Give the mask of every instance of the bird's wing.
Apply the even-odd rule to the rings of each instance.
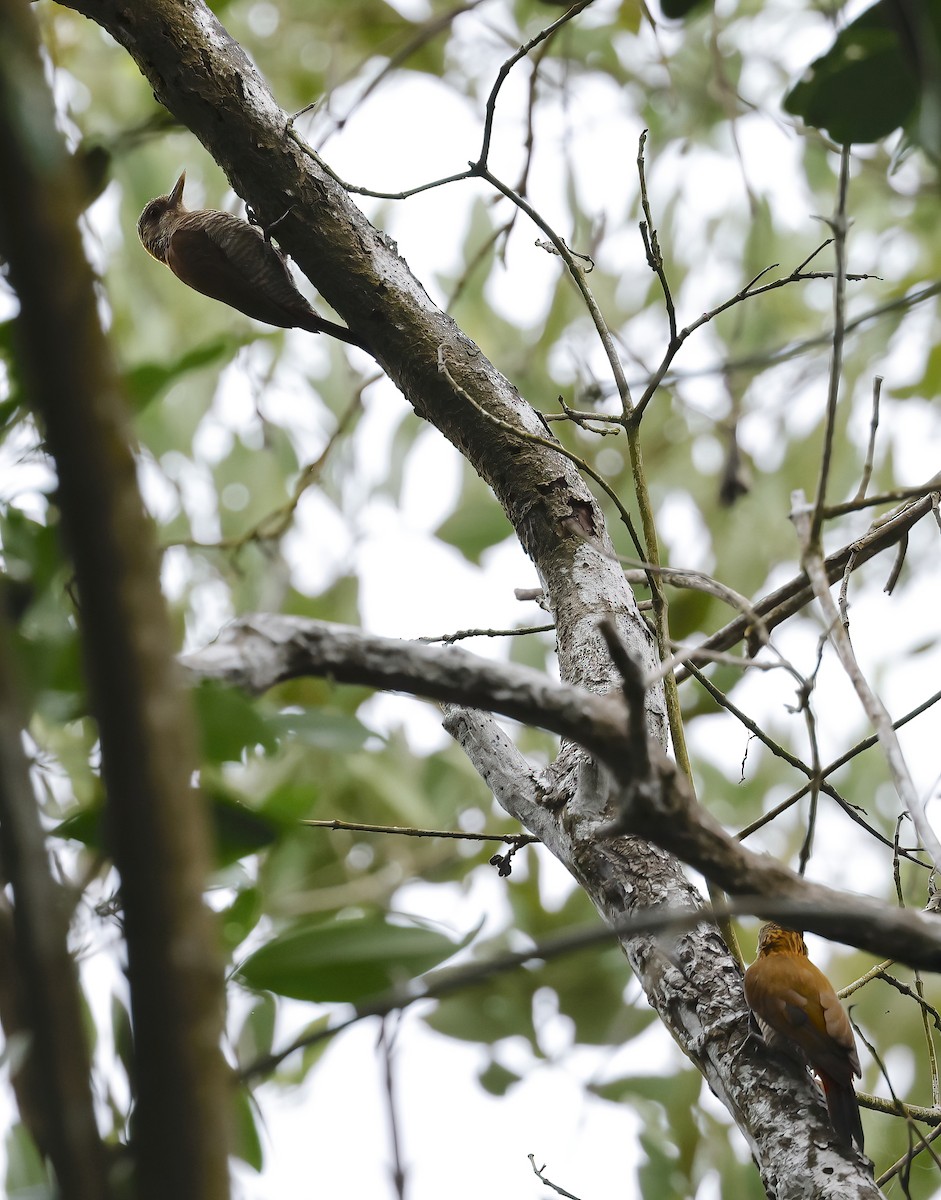
[[[254,318],[276,326],[289,327],[311,312],[309,306],[295,287],[280,254],[255,228],[227,214],[213,212],[208,220],[203,212],[188,215],[199,220],[183,219],[171,237],[167,261],[174,273],[185,283],[204,294],[228,304]]]
[[[776,1032],[797,1043],[814,1069],[841,1083],[848,1083],[854,1074],[860,1074],[852,1028],[846,1013],[826,977],[807,959],[781,955],[772,955],[749,968],[750,979],[746,975],[746,995],[749,1003],[761,1019]]]
[[[828,987],[820,993],[820,1002],[823,1015],[825,1028],[830,1039],[840,1047],[847,1060],[854,1075],[862,1076],[852,1027],[847,1013],[832,987]]]

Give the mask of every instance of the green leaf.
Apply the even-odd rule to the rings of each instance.
[[[102,836],[102,823],[103,809],[101,804],[94,804],[71,813],[50,831],[54,836],[79,842],[93,850],[103,851]]]
[[[459,550],[468,560],[476,564],[485,550],[505,540],[511,531],[506,515],[497,503],[490,490],[470,468],[465,465],[461,495],[454,512],[444,520],[435,532],[435,536]]]
[[[150,361],[141,363],[125,372],[124,383],[130,401],[135,410],[141,409],[151,402],[164,390],[187,374],[232,357],[235,351],[252,339],[227,336],[213,339],[195,347],[171,362]]]
[[[687,16],[695,9],[704,5],[707,0],[661,0],[661,8],[664,16],[670,19],[681,19]]]
[[[262,913],[262,900],[260,891],[256,888],[250,887],[240,892],[230,906],[219,913],[222,940],[225,948],[231,952],[244,940],[256,925]]]
[[[838,34],[831,49],[813,63],[804,77],[785,98],[784,105],[787,111],[802,118],[808,125],[827,130],[832,138],[842,144],[875,142],[906,123],[914,113],[920,90],[917,72],[900,39],[892,3],[881,0]]]
[[[260,745],[269,753],[273,752],[277,744],[273,731],[252,702],[237,690],[210,682],[204,682],[192,692],[201,737],[202,753],[211,762],[240,761],[244,751]]]
[[[22,1123],[17,1123],[8,1131],[5,1142],[7,1164],[6,1177],[6,1194],[9,1200],[52,1200],[56,1194],[45,1166],[32,1138]]]
[[[283,1087],[293,1087],[303,1083],[312,1068],[328,1048],[331,1038],[321,1037],[292,1055],[279,1066],[277,1072],[267,1081]],[[331,1017],[326,1014],[317,1018],[302,1029],[295,1037],[296,1041],[322,1034],[330,1025]]]
[[[669,1109],[688,1108],[697,1102],[703,1081],[698,1072],[691,1070],[679,1070],[669,1074],[648,1076],[640,1075],[627,1076],[601,1085],[589,1084],[590,1090],[600,1097],[621,1103],[628,1099],[655,1102]]]
[[[273,996],[263,992],[256,997],[239,1033],[235,1046],[236,1058],[240,1068],[244,1068],[258,1059],[269,1055],[272,1049],[277,1011],[277,1002]]]
[[[317,707],[299,712],[286,712],[269,718],[267,725],[280,740],[301,743],[317,748],[345,753],[361,749],[368,739],[375,736],[355,716],[334,710]]]
[[[214,829],[217,866],[223,866],[262,849],[278,839],[284,827],[269,817],[251,809],[230,794],[209,785],[204,790],[210,805],[210,815]],[[51,830],[55,836],[77,841],[98,852],[108,852],[104,832],[103,807],[101,803],[94,803],[72,813]]]
[[[488,983],[485,991],[473,989],[456,993],[439,1001],[434,1010],[423,1018],[429,1026],[445,1036],[487,1044],[509,1037],[524,1037],[536,1051],[537,1041],[533,1020],[533,994],[542,982],[539,969],[522,969],[495,978]],[[503,947],[497,943],[491,951],[498,951]]]
[[[521,1076],[493,1061],[477,1076],[483,1089],[494,1096],[504,1096],[512,1085],[520,1081]]]
[[[600,1045],[609,1044],[621,1045],[638,1036],[657,1019],[656,1013],[642,1001],[632,1005],[624,1001],[624,988],[630,972],[619,948],[608,948],[596,953],[586,970],[573,971],[567,962],[560,960],[546,964],[541,974],[541,983],[556,990],[560,1012],[571,1018],[574,1024],[576,1037],[579,1043]]]
[[[256,1107],[250,1093],[245,1089],[236,1089],[233,1099],[233,1123],[234,1141],[231,1149],[235,1156],[260,1173],[264,1166],[264,1157],[256,1119]]]
[[[35,521],[18,509],[9,506],[0,516],[0,538],[2,542],[5,573],[10,579],[20,583],[30,583],[36,593],[47,589],[61,565],[60,535],[54,524],[45,524]]]
[[[355,1002],[424,973],[453,954],[457,945],[441,933],[416,925],[395,925],[375,917],[333,921],[328,924],[297,929],[278,936],[247,958],[237,972],[237,978],[250,988],[270,991],[297,999],[320,1002],[333,1001]]]
[[[268,816],[252,809],[230,793],[207,783],[203,789],[210,804],[210,816],[213,824],[217,865],[227,865],[262,849],[276,841],[282,832],[282,826]]]

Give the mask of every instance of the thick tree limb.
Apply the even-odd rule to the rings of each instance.
[[[98,1133],[92,1100],[89,1051],[85,1034],[77,975],[67,944],[67,900],[50,873],[45,840],[25,758],[6,620],[0,617],[0,848],[4,882],[12,885],[14,908],[10,909],[4,896],[0,901],[0,1017],[7,1046],[22,1038],[22,1062],[16,1066],[17,1054],[11,1055],[11,1077],[22,1119],[39,1149],[53,1164],[63,1200],[104,1200],[107,1196],[104,1149]]]
[[[465,650],[373,636],[348,627],[293,616],[255,615],[231,623],[213,644],[181,660],[191,677],[213,679],[257,695],[283,680],[308,675],[420,696],[449,704],[445,726],[456,737],[508,812],[534,833],[579,879],[600,844],[615,845],[612,829],[646,838],[689,864],[730,893],[817,906],[806,918],[807,930],[925,969],[941,972],[941,923],[938,918],[809,882],[768,856],[754,853],[727,832],[689,793],[684,781],[654,739],[649,739],[650,787],[637,787],[637,756],[628,753],[626,707],[619,693],[602,697],[568,684],[556,683],[531,668],[481,658]],[[611,777],[608,781],[579,761],[574,764],[580,776],[564,822],[558,817],[559,780],[540,780],[496,723],[475,709],[499,713],[526,724],[542,727],[589,750]],[[854,916],[845,916],[849,904],[857,906]]]
[[[222,975],[215,931],[201,897],[209,861],[206,812],[190,785],[191,755],[168,618],[160,589],[155,537],[140,500],[118,380],[99,321],[93,275],[84,257],[77,224],[80,207],[40,64],[34,19],[27,3],[0,4],[0,243],[21,308],[16,330],[27,393],[38,414],[57,468],[59,509],[77,580],[83,640],[93,708],[100,732],[108,830],[121,881],[134,1031],[135,1142],[139,1196],[180,1200],[223,1200],[228,1195],[227,1132],[228,1096],[221,1055]]]

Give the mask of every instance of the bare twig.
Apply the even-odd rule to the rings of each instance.
[[[563,239],[525,198],[493,174],[482,162],[471,164],[471,172],[487,182],[518,206],[541,229],[565,263],[576,286],[581,294],[603,346],[613,376],[624,414],[631,415],[633,407],[630,390],[617,350],[601,309],[585,279],[585,271]]]
[[[815,503],[810,525],[809,538],[811,544],[816,544],[820,538],[836,423],[836,412],[842,372],[843,347],[845,335],[846,245],[848,226],[846,207],[849,180],[850,146],[846,144],[841,151],[840,171],[836,209],[830,223],[833,234],[835,261],[834,284],[834,320],[827,399],[825,433]]]
[[[854,500],[857,504],[865,498],[874,467],[875,448],[879,424],[880,401],[882,385],[884,381],[882,376],[876,375],[873,380],[873,388],[869,436],[865,461],[858,488]],[[824,509],[824,516],[828,514],[828,509]]]
[[[735,372],[761,370],[795,359],[814,349],[829,345],[832,340],[832,330],[810,338],[739,358],[726,360],[699,368],[668,371],[657,381],[673,384],[686,380],[717,375],[725,376]],[[868,310],[845,323],[845,334],[854,333],[873,321],[891,313],[909,310],[932,299],[941,292],[941,280]],[[797,281],[792,275],[768,285],[765,289],[756,289],[755,294]],[[632,384],[634,390],[649,389],[653,375],[644,380]],[[809,273],[798,278],[833,278],[832,273]],[[866,279],[872,276],[847,274],[847,280]],[[740,292],[726,307],[745,298]]]
[[[923,802],[917,793],[889,715],[881,701],[870,688],[859,666],[849,637],[840,620],[838,610],[831,594],[824,560],[813,540],[811,513],[806,504],[802,493],[796,492],[792,504],[792,516],[802,548],[803,565],[811,581],[816,598],[822,609],[829,638],[879,739],[893,780],[901,800],[911,818],[923,847],[936,866],[941,865],[941,843],[927,819]]]
[[[441,830],[349,822],[337,819],[305,819],[298,822],[302,825],[333,830],[341,830],[411,837],[452,839],[482,842],[498,842],[513,846],[532,844],[540,840],[531,834],[506,834],[502,835],[475,833],[465,831]]]
[[[640,229],[644,243],[648,265],[658,278],[663,292],[669,327],[670,343],[674,343],[677,338],[677,322],[674,302],[664,266],[656,230],[651,213],[647,189],[644,150],[648,131],[644,129],[639,138],[637,161],[641,203],[644,216]]]
[[[776,268],[778,264],[771,264],[758,273],[737,292],[678,331],[668,345],[658,368],[647,379],[633,419],[638,421],[661,384],[668,378],[679,379],[695,376],[698,372],[670,373],[670,368],[682,346],[691,335],[723,313],[744,302],[795,283],[824,278],[832,278],[832,274],[827,272],[805,272],[800,265],[787,275],[757,287],[758,282],[770,271]],[[847,280],[860,281],[871,277],[864,275],[846,275]]]
[[[445,355],[445,348],[442,344],[438,350],[439,370],[456,392],[486,420],[510,435],[524,441],[547,448],[567,458],[598,485],[613,502],[626,529],[638,553],[642,555],[643,551],[631,517],[620,498],[604,477],[590,464],[554,439],[545,438],[502,420],[481,406],[454,378],[448,366]]]
[[[497,100],[501,89],[512,68],[534,48],[549,38],[590,4],[592,0],[578,0],[556,20],[518,48],[502,65],[487,100],[481,147],[477,162],[473,166],[478,174],[486,167],[488,160]]]
[[[849,513],[861,511],[871,507],[894,505],[936,492],[941,484],[941,476],[936,476],[926,483],[909,487],[900,487],[884,493],[868,496],[838,504],[828,505],[824,508],[824,518],[829,520]]]
[[[930,494],[905,506],[875,525],[869,532],[826,557],[823,562],[829,584],[840,578],[849,560],[853,558],[857,568],[903,538],[913,526],[932,510],[932,500]],[[770,630],[806,606],[815,594],[805,571],[773,592],[753,603],[753,607]],[[740,616],[706,639],[699,649],[703,651],[729,649],[749,633],[749,623],[746,617]],[[677,677],[682,680],[686,676],[680,670]]]
[[[913,990],[888,972],[888,963],[882,963],[873,969],[873,973],[867,973],[867,977],[871,974],[881,979],[901,994],[915,1001],[921,1010],[923,1017],[932,1023],[941,1033],[941,1016],[936,1008],[926,1002],[921,991]],[[918,984],[920,990],[922,985],[919,977]],[[935,1107],[939,1106],[935,1097]]]
[[[882,1189],[897,1176],[907,1173],[914,1158],[938,1139],[941,1135],[941,1124],[937,1124],[916,1146],[910,1148],[905,1154],[875,1180],[877,1186]]]
[[[394,1045],[395,1035],[389,1031],[390,1016],[385,1017],[380,1023],[379,1044],[382,1059],[385,1102],[392,1153],[392,1178],[397,1200],[406,1200],[406,1176],[402,1154],[393,1066]]]
[[[498,95],[512,68],[534,48],[553,36],[555,32],[583,10],[593,0],[578,0],[560,18],[540,31],[537,35],[521,46],[502,65],[487,100],[481,148],[479,159],[466,170],[430,181],[396,192],[381,191],[350,183],[338,175],[295,131],[294,122],[301,113],[296,114],[288,123],[285,132],[301,149],[349,193],[383,199],[406,199],[426,191],[480,175],[487,164]],[[457,14],[473,6],[469,4],[461,8],[456,8],[435,21],[432,27],[434,32],[452,21]],[[384,70],[369,88],[373,89],[386,72]],[[411,46],[406,52],[411,53]]]
[[[625,732],[625,745],[634,765],[635,786],[646,786],[650,784],[651,766],[648,748],[648,737],[645,719],[645,699],[647,683],[643,669],[628,651],[619,637],[616,625],[611,619],[605,617],[598,626],[622,680],[625,704],[628,716]]]
[[[371,46],[367,62],[381,56],[382,67],[340,117],[330,114],[335,129],[342,129],[354,114],[378,88],[413,56],[441,33],[450,29],[457,17],[478,7],[483,0],[469,0],[441,13],[436,13],[420,24],[411,36],[393,52],[387,54],[384,48]],[[348,71],[347,80],[358,78],[366,64],[361,60]],[[321,100],[309,105],[294,116],[295,121],[305,112],[321,107]],[[327,139],[323,138],[319,144],[321,150]],[[329,105],[329,96],[325,99]]]
[[[931,864],[918,859],[916,855],[888,838],[865,821],[855,805],[850,804],[829,783],[823,782],[821,788],[841,805],[849,816],[864,828],[872,836],[887,846],[897,850],[898,855],[905,858],[923,868],[930,869]],[[806,795],[810,785],[808,782],[758,819],[742,829],[736,836],[740,839],[745,839],[776,818]],[[824,781],[838,769],[866,750],[878,744],[878,737],[874,734],[857,743],[843,754],[822,768],[820,774]],[[758,732],[758,727],[725,698],[703,677],[702,681],[709,691],[748,727],[752,733],[764,740],[766,736]],[[941,692],[937,692],[894,722],[894,728],[898,730],[941,700]],[[809,768],[797,759],[787,754],[782,748],[781,756],[799,769],[809,774]],[[776,754],[776,743],[767,741],[769,748]]]
[[[915,1126],[915,1119],[926,1119],[915,1116],[913,1107],[903,1104],[896,1093],[883,1060],[871,1042],[867,1039],[857,1023],[851,1016],[853,1027],[857,1035],[876,1062],[890,1092],[892,1102],[879,1105],[869,1104],[870,1109],[877,1107],[886,1112],[895,1112],[903,1118],[908,1126],[910,1139],[917,1139],[923,1149],[928,1152],[937,1167],[941,1167],[941,1162],[929,1142]],[[925,1110],[925,1117],[934,1124],[941,1122],[941,1113]],[[907,1187],[903,1179],[903,1187],[907,1192]]]
[[[531,1153],[527,1155],[534,1173],[543,1184],[557,1194],[569,1200],[580,1200],[577,1196],[551,1181],[545,1174],[546,1163],[541,1167],[537,1167],[535,1161],[535,1155]]]
[[[741,830],[736,836],[739,840],[743,840],[767,824],[796,803],[812,789],[814,780],[819,777],[819,789],[835,801],[852,820],[887,847],[893,847],[892,841],[868,823],[856,805],[851,804],[826,779],[839,764],[830,764],[817,772],[774,740],[727,696],[721,692],[696,668],[691,668],[706,691],[774,754],[805,775],[809,781],[804,787],[750,825]]]
[[[837,994],[840,999],[844,999],[852,995],[874,979],[883,977],[883,973],[895,960],[887,959],[881,963],[877,964],[851,983],[842,988],[838,989]]]
[[[431,644],[437,643],[450,644],[476,637],[513,637],[539,633],[550,632],[555,629],[555,625],[550,623],[545,625],[513,628],[508,629],[474,628],[456,631],[450,634],[436,635],[423,635],[417,640]]]

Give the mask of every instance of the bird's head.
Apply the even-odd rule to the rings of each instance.
[[[157,197],[149,202],[142,211],[138,223],[138,234],[145,249],[158,261],[166,262],[169,249],[169,244],[176,222],[186,211],[182,198],[187,173],[183,171],[169,194]]]
[[[769,922],[762,926],[760,931],[757,952],[759,956],[780,953],[787,953],[807,956],[807,948],[801,932],[787,929],[773,922]]]

